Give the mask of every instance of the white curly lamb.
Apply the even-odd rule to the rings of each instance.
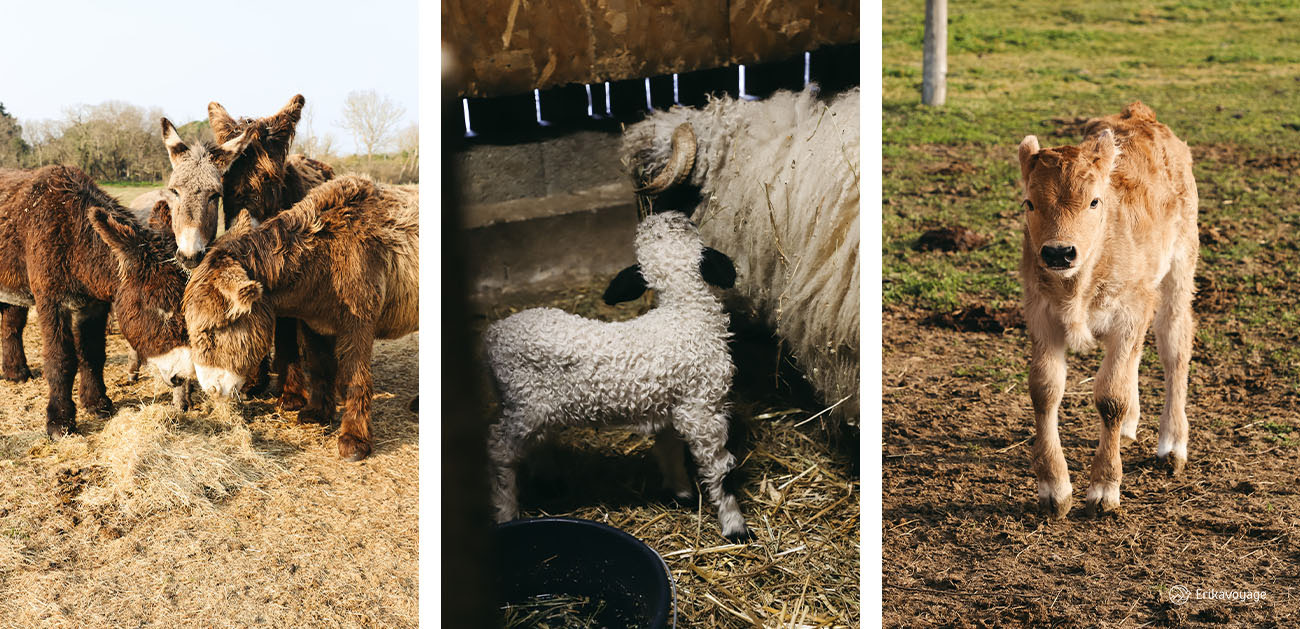
[[[549,429],[577,425],[623,425],[656,435],[654,450],[667,487],[682,499],[694,495],[684,465],[683,441],[692,451],[707,498],[717,508],[722,534],[731,540],[751,538],[736,498],[723,488],[723,479],[736,463],[726,446],[729,426],[726,399],[735,372],[727,344],[729,318],[705,281],[728,287],[734,280],[734,268],[724,255],[704,247],[694,224],[680,212],[651,215],[637,229],[635,247],[640,272],[624,270],[605,296],[620,292],[617,283],[633,278],[657,292],[658,307],[637,318],[619,323],[586,319],[554,308],[527,309],[490,326],[485,335],[486,353],[501,400],[500,420],[490,429],[489,450],[494,473],[493,499],[498,522],[513,519],[517,513],[516,466],[528,446],[540,440]],[[642,291],[632,291],[620,300],[634,298]]]

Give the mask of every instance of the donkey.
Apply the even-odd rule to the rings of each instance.
[[[1160,418],[1157,457],[1178,475],[1187,461],[1188,424],[1185,408],[1194,326],[1192,311],[1193,277],[1198,257],[1197,192],[1189,149],[1143,104],[1135,101],[1118,114],[1090,121],[1082,145],[1040,149],[1036,136],[1026,136],[1017,150],[1024,188],[1025,224],[1020,272],[1024,293],[1024,314],[1032,346],[1029,381],[1036,426],[1033,462],[1040,506],[1050,518],[1063,518],[1072,504],[1072,490],[1057,430],[1059,408],[1065,386],[1067,349],[1082,350],[1100,342],[1107,350],[1094,384],[1094,400],[1103,424],[1092,466],[1086,509],[1093,514],[1116,511],[1120,501],[1120,441],[1136,439],[1139,416],[1138,370],[1146,332],[1152,321],[1165,377],[1166,400]]]
[[[136,222],[130,212],[93,183],[85,173],[73,167],[49,166],[36,170],[0,170],[0,258],[10,262],[0,267],[0,301],[14,306],[35,307],[44,342],[45,376],[50,386],[46,414],[46,433],[55,438],[76,431],[76,408],[70,395],[75,375],[80,375],[78,391],[82,407],[104,418],[115,412],[103,382],[106,322],[111,307],[128,342],[173,385],[195,376],[180,310],[186,278],[159,237]],[[6,357],[11,348],[6,336]]]
[[[233,118],[219,102],[210,102],[208,108],[210,125],[217,142],[230,141],[242,134],[251,137],[243,153],[232,165],[224,180],[225,226],[228,230],[240,210],[247,210],[255,222],[262,222],[291,207],[303,198],[309,190],[334,177],[334,172],[328,165],[301,155],[288,155],[305,102],[302,95],[295,95],[279,112],[263,118]],[[302,390],[301,375],[295,364],[299,360],[295,321],[283,318],[276,324],[274,362],[269,369],[279,376],[268,385],[268,392],[279,397],[278,405],[285,410],[300,410],[306,403],[306,393]]]
[[[371,357],[373,340],[403,336],[418,329],[418,191],[377,184],[365,177],[343,176],[316,188],[294,207],[257,227],[248,212],[242,212],[231,232],[215,244],[186,287],[183,305],[200,385],[208,394],[226,398],[236,394],[271,344],[275,316],[288,316],[299,320],[310,393],[309,403],[299,414],[299,419],[329,424],[334,414],[336,376],[345,398],[338,443],[340,457],[356,462],[371,453],[370,408],[372,397]]]

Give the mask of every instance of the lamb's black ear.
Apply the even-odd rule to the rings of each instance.
[[[611,281],[603,295],[604,302],[608,305],[612,305],[633,300],[639,297],[647,290],[648,286],[641,272],[639,265],[634,265],[624,269]]]
[[[734,286],[736,278],[736,272],[733,262],[728,256],[713,248],[705,247],[700,266],[701,273],[705,281],[715,286],[723,288],[730,288]]]

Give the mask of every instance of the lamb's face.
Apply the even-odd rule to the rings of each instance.
[[[698,275],[703,248],[696,226],[681,212],[668,212],[652,215],[644,220],[638,228],[635,243],[636,253],[642,274],[650,288],[660,290],[671,278]]]

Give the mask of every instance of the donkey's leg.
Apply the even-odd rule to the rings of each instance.
[[[1174,267],[1161,283],[1162,302],[1155,319],[1155,335],[1165,377],[1166,400],[1161,415],[1157,451],[1157,458],[1166,463],[1174,474],[1180,473],[1186,464],[1189,427],[1185,409],[1188,387],[1189,366],[1193,344],[1195,324],[1192,311],[1194,266],[1184,263],[1184,268]]]
[[[93,304],[72,313],[74,324],[74,336],[77,348],[79,381],[78,386],[79,398],[82,408],[93,413],[102,418],[107,418],[113,414],[114,408],[106,393],[106,388],[103,377],[103,371],[106,358],[106,335],[109,306],[105,304]]]
[[[694,491],[685,467],[685,452],[684,443],[676,431],[670,427],[659,431],[656,435],[654,444],[652,449],[657,461],[664,480],[664,485],[677,499],[688,500],[694,496]]]
[[[49,386],[49,400],[47,406],[47,434],[53,439],[76,431],[75,415],[76,409],[72,399],[72,386],[76,371],[77,360],[70,313],[60,308],[57,302],[37,299],[36,309],[43,341],[44,374]]]
[[[1033,335],[1029,376],[1029,388],[1035,416],[1035,436],[1032,451],[1032,467],[1038,483],[1038,500],[1040,508],[1050,519],[1063,518],[1068,512],[1072,503],[1072,488],[1067,465],[1060,442],[1058,430],[1058,413],[1064,392],[1067,368],[1064,339],[1056,334]]]
[[[134,383],[138,381],[140,368],[142,367],[143,361],[139,354],[134,348],[128,347],[128,365],[126,382],[130,383]]]
[[[371,369],[371,360],[373,345],[373,332],[371,326],[355,325],[337,338],[337,349],[339,360],[339,384],[345,388],[338,447],[341,458],[351,461],[358,461],[369,455],[372,449],[372,436],[370,431],[371,409],[373,398],[373,385]]]
[[[307,404],[308,393],[305,388],[306,383],[301,372],[297,330],[299,324],[298,320],[289,318],[277,318],[275,322],[274,355],[272,369],[277,375],[277,379],[268,392],[279,397],[278,404],[283,410],[299,410]]]
[[[1094,385],[1094,400],[1102,421],[1098,446],[1091,467],[1090,485],[1087,494],[1087,506],[1089,514],[1098,514],[1117,510],[1120,502],[1119,488],[1123,473],[1120,452],[1122,426],[1130,415],[1131,391],[1136,385],[1143,343],[1150,317],[1147,313],[1138,325],[1113,335],[1105,340],[1106,352]]]
[[[673,426],[689,446],[696,463],[701,484],[710,503],[717,509],[722,534],[728,539],[734,541],[753,539],[752,533],[748,530],[736,498],[724,488],[725,475],[735,467],[735,458],[726,448],[729,416],[715,408],[682,406],[673,411]]]
[[[0,376],[7,380],[18,382],[24,382],[32,377],[26,360],[22,336],[28,314],[27,308],[6,304],[0,304]]]
[[[329,425],[332,421],[336,403],[334,382],[337,374],[336,342],[334,337],[317,334],[305,325],[300,325],[299,330],[302,341],[303,363],[307,373],[309,398],[308,403],[298,414],[298,420]]]

